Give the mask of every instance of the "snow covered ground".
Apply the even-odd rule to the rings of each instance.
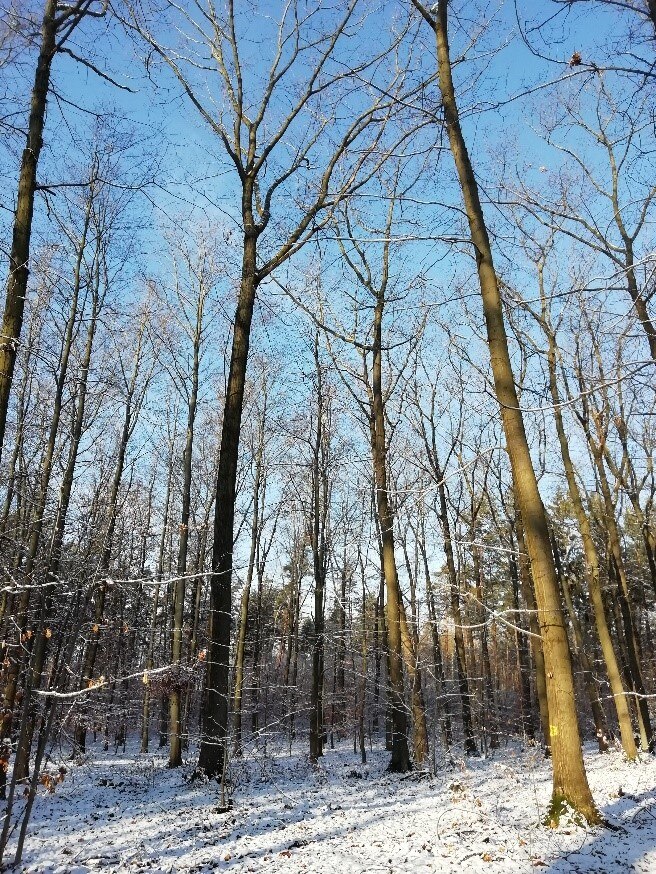
[[[322,874],[467,872],[656,872],[656,761],[651,758],[639,764],[627,765],[617,752],[602,756],[590,750],[585,756],[595,800],[618,830],[589,830],[566,824],[556,831],[540,825],[549,798],[550,770],[538,751],[507,747],[488,760],[464,760],[434,776],[414,774],[402,777],[385,773],[389,754],[375,749],[364,767],[345,740],[314,768],[303,755],[260,754],[232,764],[233,809],[218,813],[219,794],[215,784],[190,784],[191,766],[170,772],[161,756],[120,755],[93,751],[85,763],[70,766],[63,784],[38,799],[30,827],[22,871],[46,874],[96,871],[121,872],[318,872]]]

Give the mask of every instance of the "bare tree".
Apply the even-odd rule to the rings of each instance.
[[[164,8],[184,37],[181,49],[167,48],[136,9],[131,9],[130,24],[174,75],[184,94],[222,146],[234,172],[238,191],[238,225],[243,236],[241,275],[235,315],[217,475],[211,587],[211,628],[205,708],[199,770],[213,776],[221,773],[228,721],[232,559],[237,465],[251,327],[257,292],[264,282],[324,227],[334,206],[359,187],[379,162],[385,123],[396,107],[394,96],[401,86],[403,75],[393,69],[383,87],[372,90],[346,120],[325,111],[330,101],[334,106],[355,80],[361,81],[389,52],[389,43],[345,64],[334,63],[339,48],[354,28],[363,26],[358,0],[348,2],[340,18],[332,9],[298,0],[280,5],[278,23],[272,37],[268,72],[260,82],[248,73],[251,56],[243,33],[249,25],[248,17],[230,0],[224,13],[209,4],[200,4],[191,12],[173,4]],[[211,69],[226,108],[217,114],[211,101],[205,99],[206,84],[196,79],[200,68],[205,79]],[[281,99],[292,80],[294,97]],[[285,212],[294,201],[298,205],[292,215]],[[258,48],[258,64],[264,63]],[[272,223],[275,213],[282,219]]]
[[[476,260],[481,296],[485,318],[495,392],[499,404],[513,476],[515,500],[522,517],[538,607],[547,679],[553,763],[553,790],[551,816],[557,823],[564,803],[569,803],[591,823],[601,821],[589,788],[583,760],[574,697],[574,687],[570,654],[545,512],[539,490],[516,391],[505,326],[499,285],[477,183],[461,126],[452,73],[448,33],[448,1],[439,0],[434,15],[417,0],[411,0],[435,35],[440,89],[447,133],[457,172]]]
[[[37,170],[42,146],[52,62],[57,52],[65,52],[77,59],[77,55],[65,45],[84,17],[104,15],[106,6],[97,4],[97,0],[78,0],[74,4],[61,3],[56,0],[47,0],[44,8],[39,49],[31,97],[26,144],[22,155],[16,203],[0,348],[0,454],[3,448],[10,393],[18,345],[20,338],[29,277],[30,246],[35,195],[38,189]]]

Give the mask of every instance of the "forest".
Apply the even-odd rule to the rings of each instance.
[[[141,871],[457,871],[656,872],[656,2],[649,0],[0,0],[0,271],[4,297],[0,366],[0,869],[36,872]]]

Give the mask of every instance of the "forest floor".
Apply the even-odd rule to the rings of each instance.
[[[595,799],[606,817],[618,830],[586,829],[568,821],[555,830],[541,825],[550,792],[550,770],[538,750],[507,746],[490,758],[459,761],[433,775],[414,773],[402,777],[385,773],[388,753],[374,749],[364,767],[347,740],[330,750],[316,767],[303,754],[290,757],[274,749],[231,763],[232,810],[218,813],[220,797],[216,784],[190,783],[192,761],[182,769],[168,770],[164,757],[104,753],[99,740],[83,763],[67,763],[68,773],[54,793],[39,795],[30,826],[21,872],[77,874],[90,871],[125,872],[320,872],[324,874],[458,872],[615,872],[656,872],[656,761],[652,756],[637,764],[627,764],[616,751],[604,756],[586,748],[586,763]]]

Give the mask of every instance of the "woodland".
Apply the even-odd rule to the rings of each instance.
[[[33,871],[319,870],[388,871],[514,870],[656,871],[656,393],[656,2],[652,0],[437,0],[0,0],[0,269],[4,298],[0,366],[0,867]]]

